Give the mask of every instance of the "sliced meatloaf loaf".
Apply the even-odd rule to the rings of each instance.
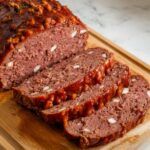
[[[14,90],[14,96],[18,103],[19,103],[25,106],[30,109],[35,109],[37,110],[42,109],[49,108],[56,104],[58,104],[63,101],[70,99],[75,99],[79,93],[89,88],[89,86],[93,85],[100,82],[105,75],[106,71],[110,68],[113,63],[113,55],[106,50],[99,48],[94,48],[84,51],[77,55],[65,60],[60,63],[53,65],[53,66],[42,71],[30,78],[25,80],[22,84],[17,87],[13,88]]]
[[[82,116],[86,116],[92,113],[103,106],[110,100],[112,99],[112,97],[116,95],[117,96],[121,94],[124,86],[128,86],[130,74],[129,72],[129,68],[125,65],[119,64],[121,63],[116,63],[109,71],[108,73],[102,81],[101,84],[98,84],[92,87],[87,91],[82,93],[79,97],[74,100],[67,101],[53,107],[49,109],[44,110],[41,112],[43,117],[45,121],[52,124],[52,123],[59,122],[64,122],[65,125],[67,120],[74,119]]]
[[[144,78],[140,76],[132,76],[131,81],[130,79],[129,87],[124,89],[121,96],[119,97],[113,98],[112,101],[108,102],[106,106],[89,116],[76,119],[77,120],[69,121],[65,126],[65,130],[68,135],[72,138],[74,139],[78,139],[81,147],[87,147],[99,144],[102,144],[107,143],[118,138],[119,137],[123,136],[126,132],[130,130],[137,125],[142,122],[143,119],[145,114],[149,108],[150,104],[150,86]]]
[[[69,56],[78,52],[84,48],[86,44],[88,36],[87,30],[84,24],[75,16],[70,12],[67,7],[60,5],[57,1],[53,0],[1,0],[0,3],[0,88],[8,89],[19,84],[22,80],[44,68]]]

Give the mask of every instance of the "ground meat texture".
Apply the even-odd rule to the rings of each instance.
[[[135,127],[137,125],[142,122],[143,119],[145,114],[148,110],[150,105],[150,86],[149,84],[143,77],[139,76],[132,76],[132,77],[129,84],[128,90],[124,90],[127,91],[123,93],[120,97],[116,97],[111,100],[113,101],[108,102],[106,106],[89,116],[76,119],[72,121],[69,121],[65,126],[65,130],[68,136],[74,139],[78,139],[81,147],[88,147],[100,144],[104,144],[112,141],[122,136],[128,131]],[[134,88],[137,87],[137,89]]]
[[[0,3],[0,88],[6,89],[10,89],[12,86],[16,86],[26,78],[36,73],[44,68],[62,60],[63,59],[81,51],[86,45],[88,34],[87,30],[84,24],[75,16],[69,11],[67,7],[60,5],[57,1],[51,0],[31,0],[33,1],[25,0],[2,0]]]
[[[116,95],[117,96],[121,94],[123,90],[123,87],[127,87],[129,83],[129,79],[130,75],[129,68],[125,65],[118,63],[116,63],[108,72],[108,73],[102,81],[101,83],[96,85],[92,87],[87,91],[82,93],[79,97],[74,100],[67,101],[53,107],[49,109],[43,110],[41,113],[45,121],[51,124],[58,122],[64,122],[65,125],[68,120],[77,118],[82,116],[86,116],[89,115],[98,109],[102,108],[104,105]]]
[[[111,53],[106,50],[99,48],[94,48],[92,49],[88,49],[77,55],[65,60],[60,63],[57,64],[38,73],[34,76],[26,80],[19,86],[15,88],[13,88],[14,90],[14,96],[18,103],[19,103],[25,106],[30,109],[34,109],[36,110],[49,108],[64,101],[71,99],[75,99],[81,92],[86,90],[91,86],[95,84],[100,83],[106,72],[110,68],[113,63],[113,57],[112,53]]]

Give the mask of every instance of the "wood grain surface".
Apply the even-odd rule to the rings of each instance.
[[[21,107],[14,102],[12,91],[2,92],[0,94],[0,150],[20,150],[24,149],[31,150],[79,150],[80,148],[76,146],[73,142],[69,141],[64,134],[62,129],[55,127],[49,126],[45,123],[33,113]],[[150,83],[150,66],[146,64],[113,43],[102,36],[93,31],[94,30],[89,29],[90,33],[90,36],[87,47],[94,47],[98,46],[106,48],[111,51],[115,54],[115,59],[130,66],[131,70],[135,73],[143,75]],[[102,149],[107,150],[129,150],[127,149],[133,150],[138,148],[142,144],[145,139],[150,138],[150,112],[148,112],[143,123],[128,133],[123,137],[109,144],[104,146],[100,146],[92,148],[89,148],[89,150],[98,150]]]

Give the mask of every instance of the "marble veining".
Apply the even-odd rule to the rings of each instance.
[[[145,62],[150,65],[150,0],[58,0],[62,3],[68,5],[71,10],[78,16],[89,26],[106,37],[136,56]]]

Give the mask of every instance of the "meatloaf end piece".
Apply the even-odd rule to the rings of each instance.
[[[71,12],[66,6],[62,6],[61,4],[54,0],[32,0],[34,1],[26,0],[19,0],[21,1],[13,0],[1,0],[0,3],[0,88],[7,89],[17,85],[21,82],[26,78],[34,74],[48,66],[60,61],[65,58],[77,53],[85,48],[88,36],[87,30],[84,24],[75,16]]]
[[[106,50],[99,48],[92,48],[94,49],[89,49],[84,51],[77,55],[70,58],[64,60],[60,63],[56,64],[51,67],[48,68],[25,80],[22,84],[17,87],[13,88],[14,92],[14,96],[18,103],[19,103],[25,106],[30,109],[39,110],[49,108],[64,101],[71,99],[75,99],[78,95],[81,92],[86,90],[91,86],[100,82],[105,75],[106,71],[110,68],[113,63],[113,57],[112,53],[111,53]]]
[[[100,144],[104,144],[112,141],[122,136],[127,132],[142,122],[146,112],[148,111],[150,104],[150,86],[149,84],[143,77],[139,76],[132,76],[131,81],[130,79],[129,87],[124,89],[123,93],[120,97],[116,97],[111,100],[113,101],[108,102],[107,105],[100,110],[89,116],[76,119],[77,120],[69,121],[67,125],[66,123],[65,130],[66,132],[71,138],[79,140],[80,146],[83,147],[88,147]]]
[[[116,63],[109,71],[107,75],[105,77],[100,84],[97,84],[89,89],[88,91],[82,93],[79,97],[74,100],[67,101],[60,104],[52,107],[52,108],[41,111],[42,116],[46,122],[50,123],[51,124],[58,122],[63,122],[65,125],[68,120],[69,120],[89,115],[106,104],[108,101],[112,99],[112,97],[120,95],[122,93],[123,87],[127,87],[129,83],[130,74],[129,69],[127,66],[119,63]]]

